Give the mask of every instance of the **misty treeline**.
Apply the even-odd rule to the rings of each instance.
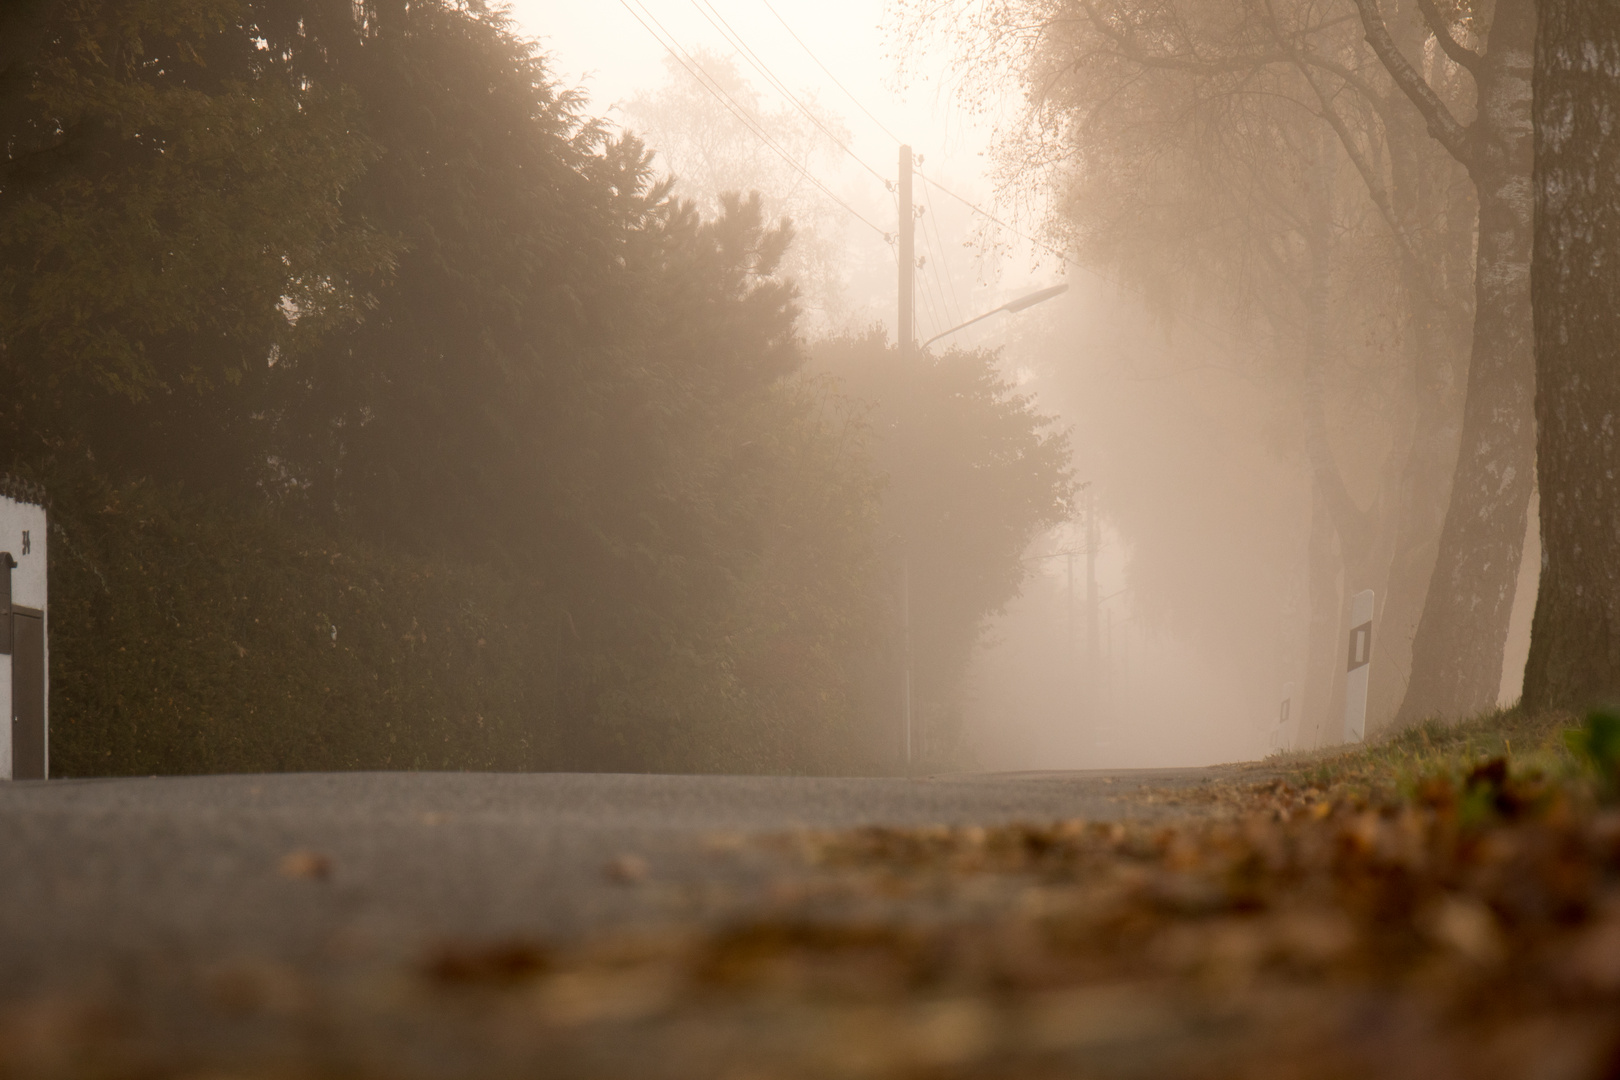
[[[954,42],[971,88],[989,102],[1008,84],[1021,88],[1020,113],[997,149],[1002,179],[1011,195],[1044,199],[1049,237],[1140,292],[1169,328],[1215,324],[1252,376],[1271,382],[1280,449],[1298,460],[1309,484],[1309,537],[1301,556],[1306,580],[1303,744],[1338,741],[1349,596],[1374,589],[1378,635],[1369,713],[1370,727],[1471,714],[1495,705],[1535,484],[1535,369],[1530,290],[1532,219],[1531,59],[1537,18],[1532,0],[1015,0],[954,5],[945,26],[935,5],[910,4],[902,22],[914,33],[944,34]]]
[[[804,342],[792,282],[778,271],[794,240],[790,224],[766,220],[758,196],[728,195],[709,217],[672,196],[646,145],[599,122],[498,12],[450,0],[42,0],[4,5],[0,26],[0,466],[47,483],[53,495],[53,766],[65,774],[273,768],[438,767],[857,771],[899,767],[902,583],[909,578],[920,719],[944,754],[966,662],[985,617],[1016,593],[1029,539],[1071,513],[1066,440],[977,353],[903,357],[877,333]]]

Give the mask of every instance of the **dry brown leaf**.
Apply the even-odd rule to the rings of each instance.
[[[618,856],[606,866],[604,872],[609,880],[622,885],[632,885],[640,883],[648,877],[650,869],[646,860],[637,855],[626,853]]]
[[[301,849],[290,852],[283,856],[278,865],[278,870],[282,876],[295,880],[327,880],[333,872],[333,862],[327,855],[311,850]]]

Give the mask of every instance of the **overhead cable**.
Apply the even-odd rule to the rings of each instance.
[[[1036,239],[1015,228],[976,204],[927,177],[918,170],[913,174],[923,179],[925,186],[930,184],[946,195],[959,202],[985,219],[1028,243],[1057,257],[1065,263],[1103,282],[1143,299],[1147,297],[1144,291],[1112,278],[1078,261],[1072,256],[1050,244]],[[1230,330],[1196,315],[1178,311],[1176,315],[1226,339],[1227,344],[1239,344]]]
[[[644,29],[670,54],[673,59],[741,121],[757,138],[850,215],[888,240],[890,233],[872,222],[842,199],[773,140],[756,119],[749,116],[745,108],[701,70],[700,66],[639,0],[620,0],[621,4]]]
[[[691,0],[692,4],[723,37],[743,54],[745,59],[785,98],[814,124],[817,128],[841,150],[886,186],[890,184],[889,179],[855,153],[845,140],[832,130],[790,90],[708,0]]]
[[[845,95],[886,135],[898,144],[904,142],[891,131],[865,106],[863,102],[836,77],[776,10],[768,0],[760,0],[764,5],[803,49],[810,58]]]
[[[951,299],[956,309],[955,321],[961,321],[963,308],[955,290],[954,279],[950,272],[949,265],[944,259],[945,244],[940,230],[937,212],[935,210],[929,192],[929,184],[925,179],[922,185],[924,203],[927,207],[926,218],[931,219],[934,235],[940,250],[941,260],[944,265],[942,275],[949,287]]]
[[[926,291],[936,295],[938,300],[939,313],[936,317],[935,329],[940,330],[953,324],[954,318],[946,301],[944,288],[939,279],[938,265],[940,260],[934,250],[925,225],[920,231],[921,235],[923,256],[920,276]],[[932,277],[932,288],[928,286]]]

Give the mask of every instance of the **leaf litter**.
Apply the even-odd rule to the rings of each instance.
[[[1261,784],[1231,784],[1202,793],[1199,812],[1158,824],[1066,821],[988,826],[883,827],[724,837],[716,856],[767,853],[776,876],[753,902],[717,918],[553,942],[515,938],[439,943],[414,959],[343,981],[308,975],[300,992],[279,988],[276,1000],[306,1002],[300,1013],[261,1008],[254,1033],[208,1038],[260,998],[239,976],[225,1011],[199,997],[193,1011],[90,1007],[81,1002],[39,1002],[0,1019],[0,1076],[456,1076],[816,1078],[1511,1077],[1620,1078],[1620,814],[1605,776],[1494,756],[1380,785],[1352,771],[1323,783],[1313,762]]]

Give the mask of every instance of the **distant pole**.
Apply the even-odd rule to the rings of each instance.
[[[1095,490],[1088,485],[1086,492],[1086,537],[1087,611],[1088,677],[1093,704],[1097,701],[1100,679],[1099,602],[1096,569],[1096,558],[1099,545],[1099,533]]]
[[[1105,613],[1106,623],[1106,631],[1105,704],[1104,708],[1111,725],[1113,720],[1114,692],[1113,664],[1114,658],[1114,646],[1112,624],[1112,608]]]
[[[914,247],[914,218],[912,202],[912,150],[907,144],[899,147],[898,164],[898,231],[899,257],[897,339],[902,354],[909,353],[914,343],[913,319],[915,254]]]
[[[913,725],[913,655],[910,607],[910,581],[909,552],[903,556],[902,569],[901,594],[903,632],[903,661],[904,665],[903,702],[904,735],[906,774],[910,776],[912,769],[913,743],[912,729]]]
[[[1066,560],[1066,572],[1067,588],[1066,592],[1067,638],[1067,652],[1065,660],[1065,666],[1072,669],[1075,659],[1075,617],[1074,594],[1074,551],[1065,552]]]
[[[1076,653],[1075,630],[1076,617],[1074,598],[1074,553],[1072,549],[1065,553],[1066,571],[1066,619],[1067,623],[1066,650],[1062,668],[1067,680],[1067,693],[1072,707],[1078,714],[1084,691],[1084,683],[1077,668],[1078,658]]]
[[[912,207],[912,154],[910,146],[902,145],[898,155],[898,219],[899,269],[897,307],[897,341],[902,360],[908,360],[914,344],[913,313],[914,287],[914,219]],[[909,549],[903,553],[902,576],[903,682],[903,716],[906,770],[908,777],[912,771],[913,689],[913,655],[911,622]]]

